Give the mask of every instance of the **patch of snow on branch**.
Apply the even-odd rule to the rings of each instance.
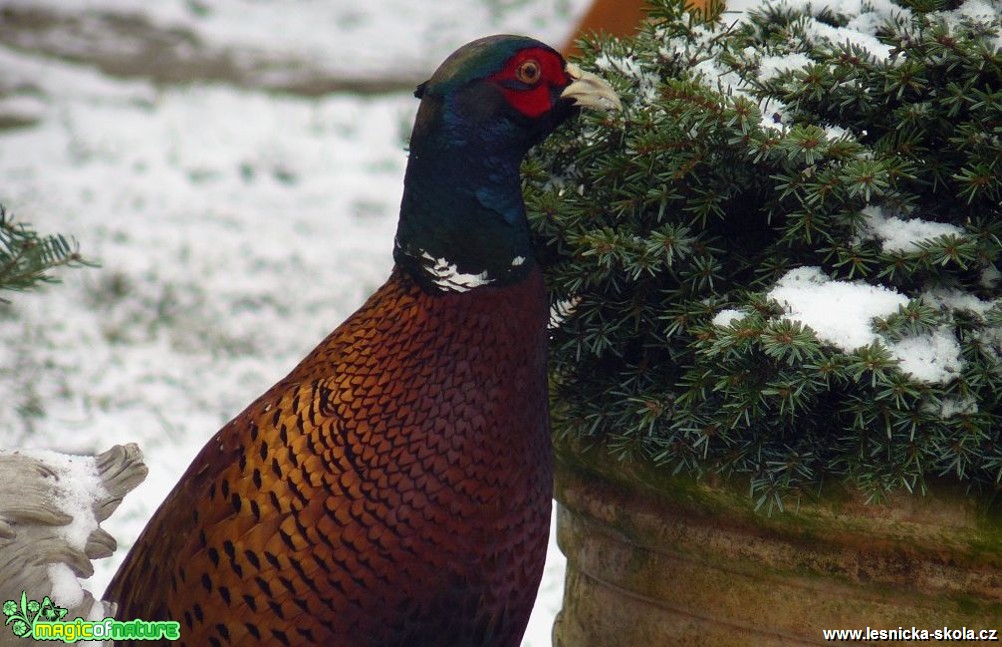
[[[977,401],[969,396],[961,398],[953,398],[945,399],[940,403],[939,414],[941,418],[946,419],[950,418],[956,415],[969,415],[976,414],[979,410]]]
[[[638,92],[637,96],[644,105],[654,102],[658,96],[657,90],[660,79],[656,73],[646,70],[642,66],[636,59],[612,55],[604,52],[595,57],[595,67],[603,72],[613,71],[625,75],[636,82]]]
[[[889,61],[892,47],[879,41],[876,37],[878,30],[891,19],[905,18],[911,15],[910,11],[895,4],[889,0],[831,0],[816,2],[801,0],[785,0],[774,5],[778,8],[805,12],[816,17],[828,13],[848,19],[844,27],[836,27],[811,17],[802,23],[804,36],[816,47],[826,43],[833,47],[848,43],[862,49],[873,56],[879,61]]]
[[[724,309],[717,313],[713,319],[712,322],[715,326],[724,327],[731,325],[736,320],[741,321],[746,315],[746,313],[735,309]]]
[[[787,308],[787,318],[800,321],[814,330],[819,338],[847,352],[869,345],[878,339],[871,326],[872,318],[890,315],[909,302],[907,297],[895,291],[882,287],[831,280],[819,267],[802,267],[787,272],[767,295]]]
[[[983,301],[973,294],[956,289],[949,289],[941,288],[925,292],[922,296],[923,301],[935,307],[943,307],[960,310],[966,310],[976,313],[983,318],[993,306],[995,302]]]
[[[763,56],[759,64],[759,70],[758,75],[761,80],[766,81],[770,80],[785,72],[801,70],[812,64],[813,61],[805,54],[797,52],[780,55]]]
[[[848,131],[840,126],[836,125],[830,125],[825,128],[825,135],[828,140],[835,141],[845,138],[852,138],[852,134]]]
[[[690,69],[703,80],[704,84],[726,95],[745,97],[758,105],[761,115],[760,124],[765,128],[780,130],[790,121],[786,116],[787,106],[782,102],[772,98],[759,99],[749,91],[749,84],[736,72],[721,65],[714,59],[709,58],[699,62]]]
[[[964,21],[988,22],[1002,18],[997,2],[994,3],[986,0],[967,0],[954,10],[939,12],[938,15],[945,19],[949,25],[954,26]]]
[[[787,312],[786,319],[798,321],[814,330],[819,340],[829,343],[846,352],[875,343],[882,343],[900,363],[900,369],[918,380],[929,382],[947,382],[962,366],[959,345],[949,328],[942,328],[930,334],[907,337],[895,343],[888,343],[872,330],[872,319],[893,314],[909,302],[908,297],[888,288],[857,282],[833,281],[817,267],[802,267],[787,272],[768,293],[768,297],[782,304]]]
[[[888,346],[893,356],[900,361],[900,369],[919,381],[946,383],[963,369],[963,361],[960,356],[961,350],[951,328],[944,326],[932,333],[905,338]]]
[[[805,36],[812,45],[819,46],[826,42],[833,48],[846,43],[852,46],[857,46],[880,61],[890,60],[891,47],[880,42],[875,36],[845,27],[834,27],[816,20],[803,22]]]
[[[880,207],[871,205],[864,208],[863,213],[866,219],[867,238],[874,238],[882,241],[882,251],[887,252],[899,251],[910,252],[920,250],[919,243],[926,240],[946,235],[963,235],[964,231],[955,225],[922,220],[917,218],[906,220],[891,216],[887,216]]]
[[[990,289],[994,289],[996,284],[1002,279],[1002,274],[995,265],[990,265],[982,272],[980,284],[984,287]]]

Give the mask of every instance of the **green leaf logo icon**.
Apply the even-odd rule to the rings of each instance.
[[[6,619],[4,624],[9,625],[16,636],[21,637],[25,637],[31,633],[31,626],[36,616],[30,609],[34,605],[37,610],[41,606],[36,602],[27,600],[26,593],[23,591],[19,601],[9,600],[4,602],[2,608]]]
[[[4,624],[9,625],[16,636],[21,637],[29,637],[32,633],[32,628],[37,620],[52,622],[61,620],[67,615],[67,609],[55,605],[48,596],[44,597],[42,602],[27,599],[26,592],[23,591],[19,601],[9,600],[3,602],[2,609],[6,619]]]

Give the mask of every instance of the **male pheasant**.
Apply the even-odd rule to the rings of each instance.
[[[181,645],[269,645],[501,647],[519,645],[536,594],[546,551],[551,500],[551,453],[548,426],[546,363],[547,304],[541,273],[533,254],[520,187],[519,165],[527,151],[582,106],[616,108],[619,100],[604,81],[569,64],[553,49],[528,37],[496,36],[475,41],[454,52],[416,93],[421,101],[412,135],[391,276],[382,287],[285,377],[218,432],[202,450],[141,535],[105,595],[119,605],[119,619],[175,619],[181,622]]]

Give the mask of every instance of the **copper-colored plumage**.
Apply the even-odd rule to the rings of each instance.
[[[546,371],[547,302],[540,269],[534,257],[520,189],[519,166],[527,150],[582,107],[616,108],[620,101],[608,83],[565,62],[553,48],[527,37],[500,35],[474,41],[453,52],[416,94],[421,100],[412,136],[394,253],[395,268],[386,284],[296,367],[208,442],[144,530],[105,595],[119,605],[119,619],[179,620],[182,645],[323,645],[333,647],[517,647],[524,632],[542,573],[549,529],[551,470]],[[518,76],[525,64],[535,72]]]
[[[625,38],[635,36],[649,12],[649,3],[644,0],[592,0],[588,9],[582,17],[571,36],[561,50],[566,57],[581,57],[583,53],[576,43],[581,39],[596,34]],[[686,0],[686,7],[692,14],[707,16],[714,0]],[[725,0],[721,0],[721,5],[726,4]]]
[[[406,272],[396,269],[386,284],[283,379],[216,434],[201,452],[138,541],[108,590],[109,598],[120,603],[119,618],[180,620],[183,646],[225,644],[364,646],[517,646],[537,588],[546,547],[551,493],[545,362],[546,303],[539,269],[517,285],[458,293],[431,294],[422,290]]]

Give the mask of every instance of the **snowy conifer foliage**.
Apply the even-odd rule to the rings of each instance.
[[[529,208],[560,319],[550,351],[557,433],[602,438],[612,451],[662,463],[669,473],[745,475],[759,504],[774,505],[846,477],[874,497],[897,488],[922,491],[930,477],[945,476],[986,492],[1002,481],[1002,169],[1002,16],[998,3],[876,0],[782,1],[736,19],[724,12],[703,23],[672,2],[657,0],[650,22],[634,40],[593,43],[586,62],[611,77],[627,106],[623,114],[584,118],[575,131],[547,141],[529,165]],[[614,128],[596,128],[597,119],[611,120]]]

